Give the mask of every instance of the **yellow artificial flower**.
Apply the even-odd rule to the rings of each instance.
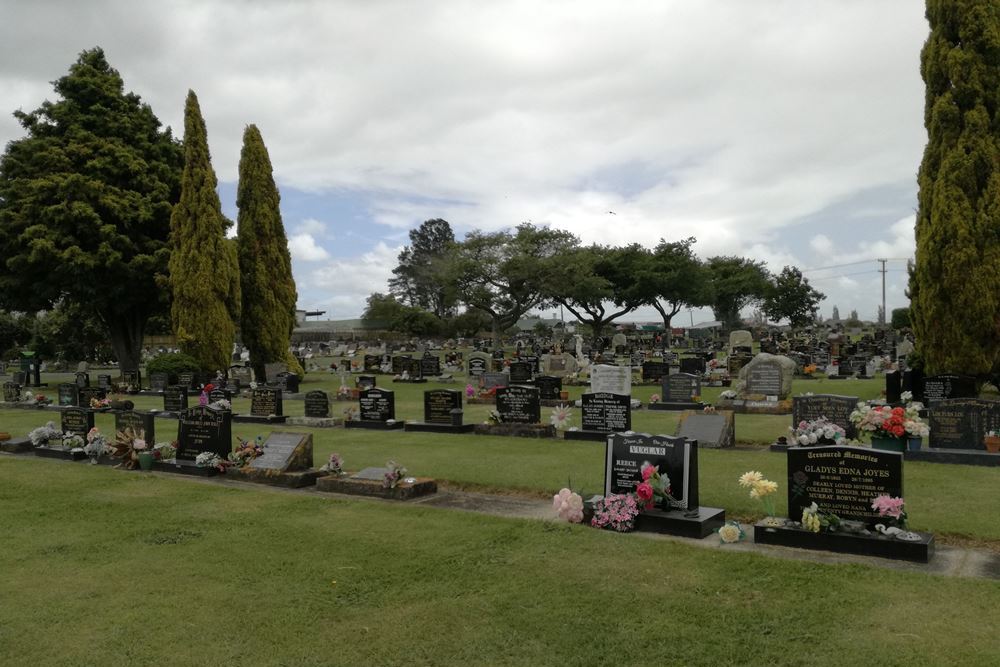
[[[766,479],[762,479],[753,484],[753,490],[758,494],[754,496],[752,491],[751,493],[751,497],[762,497],[769,495],[776,492],[778,488],[777,483]]]
[[[739,484],[743,487],[749,487],[764,479],[762,473],[755,471],[748,471],[739,478]]]

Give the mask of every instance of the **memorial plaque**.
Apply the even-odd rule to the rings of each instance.
[[[467,374],[471,377],[475,377],[480,376],[488,372],[490,359],[487,355],[480,353],[472,353],[467,361]]]
[[[74,383],[63,383],[58,386],[58,406],[79,406],[79,387]]]
[[[746,394],[780,395],[782,387],[782,370],[781,366],[775,363],[764,362],[758,364],[751,368],[747,374],[746,383]]]
[[[85,438],[87,434],[94,426],[94,413],[88,410],[76,407],[72,407],[65,410],[61,411],[61,429],[63,433],[67,432],[79,435]]]
[[[306,418],[328,418],[330,413],[330,403],[328,395],[325,391],[315,390],[306,393],[304,399],[304,413]]]
[[[391,361],[392,365],[392,373],[395,375],[400,375],[405,371],[409,371],[411,360],[411,356],[405,355],[403,356],[394,356]]]
[[[947,374],[945,375],[928,376],[924,378],[923,389],[924,402],[929,406],[943,400],[961,398],[977,398],[976,379],[969,376]]]
[[[293,393],[298,393],[299,386],[301,379],[298,375],[292,372],[281,372],[276,375],[270,385],[284,392]]]
[[[662,400],[670,402],[687,403],[697,402],[701,394],[701,381],[699,376],[688,373],[677,373],[666,377],[662,387]]]
[[[180,385],[173,385],[165,388],[163,392],[164,411],[170,413],[179,413],[188,408],[188,402],[187,387]]]
[[[80,387],[78,391],[79,407],[90,408],[93,399],[104,399],[106,396],[106,392],[104,389],[97,387]]]
[[[959,449],[981,451],[985,450],[983,439],[988,431],[1000,431],[1000,401],[970,398],[968,399],[947,399],[939,401],[928,408],[929,444],[930,448]]]
[[[265,375],[265,381],[268,383],[277,383],[279,374],[289,372],[289,369],[286,363],[282,362],[272,362],[264,365]]]
[[[441,375],[440,360],[437,356],[424,356],[420,361],[420,377],[424,376],[435,377]]]
[[[211,404],[221,400],[230,401],[232,400],[232,395],[229,390],[221,388],[214,388],[208,395],[208,399]]]
[[[391,420],[395,420],[394,392],[373,387],[362,392],[359,396],[359,419],[363,421],[385,422]],[[450,424],[450,414],[448,418]]]
[[[706,363],[703,357],[684,357],[679,360],[680,371],[683,373],[692,374],[700,374],[705,372]]]
[[[378,373],[381,369],[381,357],[378,355],[369,355],[365,354],[363,358],[363,368],[365,372],[373,372]]]
[[[362,375],[358,377],[356,384],[359,389],[365,389],[374,388],[376,385],[376,377],[371,375]]]
[[[151,448],[155,443],[155,420],[152,414],[135,412],[134,410],[115,411],[115,433],[122,432],[129,428],[138,437],[142,437]]]
[[[525,383],[530,381],[533,374],[532,369],[529,363],[522,361],[513,361],[509,367],[509,380],[511,384],[520,383]]]
[[[196,376],[195,372],[183,372],[178,374],[178,385],[182,386],[189,389],[194,387]]]
[[[149,376],[150,389],[154,391],[163,391],[169,383],[169,375],[166,373],[151,373]]]
[[[714,413],[694,412],[683,412],[679,418],[676,435],[698,443],[700,448],[726,448],[735,446],[735,430],[733,413],[728,411],[722,411]]]
[[[240,386],[248,386],[253,379],[252,369],[245,366],[231,366],[228,372],[228,376],[232,382],[236,382]]]
[[[662,361],[646,361],[642,363],[641,369],[642,377],[644,382],[658,382],[663,378],[669,375],[669,363]]]
[[[275,470],[283,472],[292,472],[311,469],[313,462],[313,450],[312,435],[307,433],[272,432],[263,445],[263,454],[252,460],[249,468],[267,470]]]
[[[75,375],[75,382],[77,386],[82,388],[90,386],[90,378],[89,373],[85,372],[77,372]]]
[[[608,437],[606,448],[605,495],[632,493],[637,485],[642,481],[641,472],[644,462],[656,466],[659,472],[670,479],[670,494],[674,500],[670,504],[673,509],[692,510],[699,508],[697,444],[682,438],[660,435],[638,434],[615,434]]]
[[[590,380],[591,394],[607,393],[630,396],[631,392],[631,369],[626,367],[603,365],[592,366]]]
[[[538,388],[540,399],[547,400],[559,400],[562,389],[562,378],[544,375],[538,376],[534,379],[534,385]]]
[[[823,394],[796,396],[792,398],[792,427],[796,428],[801,421],[811,421],[824,417],[829,421],[845,429],[847,439],[857,438],[856,426],[850,422],[850,413],[856,409],[859,398],[855,396],[850,396]]]
[[[141,389],[141,373],[137,369],[132,371],[123,371],[121,377],[122,379],[121,384],[129,386],[136,390]]]
[[[282,416],[282,391],[279,389],[259,387],[251,391],[251,416],[263,417],[272,416]]]
[[[232,449],[231,420],[231,412],[216,410],[207,406],[194,406],[181,412],[178,425],[178,447],[176,458],[180,461],[194,461],[200,452],[211,451],[223,459],[227,458]]]
[[[110,389],[112,384],[112,376],[107,374],[99,374],[97,377],[98,387],[105,389]]]
[[[21,385],[14,382],[6,382],[3,386],[3,398],[4,402],[16,403],[21,401]]]
[[[539,392],[537,388],[514,385],[497,389],[496,396],[496,407],[503,423],[510,423],[537,424],[541,422]]]
[[[872,500],[880,494],[903,498],[903,453],[848,446],[826,446],[822,447],[792,447],[787,450],[788,517],[794,521],[801,521],[802,509],[816,502],[820,509],[836,514],[840,519],[862,521],[870,526],[883,520],[871,506]]]
[[[581,402],[582,422],[582,429],[606,432],[618,432],[631,430],[631,404],[629,396],[605,392],[597,393],[583,393]]]
[[[424,419],[425,423],[452,424],[451,409],[462,409],[462,393],[455,390],[437,389],[424,392]]]
[[[485,373],[480,376],[481,386],[485,389],[492,389],[490,388],[505,386],[509,384],[509,380],[507,375],[503,373],[491,373]]]

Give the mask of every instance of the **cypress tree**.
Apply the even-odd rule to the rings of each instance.
[[[238,218],[238,233],[237,238],[242,301],[241,333],[243,342],[249,350],[251,364],[257,377],[264,378],[264,364],[283,361],[301,375],[302,370],[289,352],[290,336],[294,327],[297,295],[291,268],[291,260],[279,207],[280,196],[273,178],[272,167],[267,150],[257,126],[250,125],[245,129],[239,167],[239,181],[237,194]]]
[[[181,350],[197,359],[204,371],[225,370],[229,366],[235,334],[235,322],[239,317],[239,278],[235,242],[226,238],[226,231],[232,223],[223,216],[217,190],[217,179],[211,163],[206,130],[196,95],[189,91],[185,107],[184,162],[180,199],[171,216],[171,232],[172,252],[169,265],[172,296],[171,320]]]
[[[921,74],[926,85],[925,117],[928,139],[918,176],[919,188],[916,228],[916,257],[910,280],[911,313],[917,347],[928,372],[962,372],[984,377],[996,368],[1000,359],[1000,140],[1000,6],[993,0],[928,0],[926,14],[931,31],[921,53]]]

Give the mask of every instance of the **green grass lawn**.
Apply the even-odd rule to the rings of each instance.
[[[1000,645],[992,622],[1000,597],[1000,582],[938,577],[852,565],[826,565],[771,558],[538,521],[510,520],[412,506],[220,486],[78,464],[0,457],[0,516],[3,574],[0,578],[0,654],[8,665],[616,665],[851,665],[992,665],[1000,662]]]

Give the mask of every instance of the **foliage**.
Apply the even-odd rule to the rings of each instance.
[[[670,330],[672,318],[684,308],[707,306],[713,303],[712,285],[710,281],[710,276],[704,264],[695,256],[692,247],[696,240],[692,237],[681,241],[671,242],[662,239],[652,252],[645,270],[637,277],[637,281],[647,289],[646,302],[658,311],[663,319],[665,332]]]
[[[68,73],[53,83],[59,100],[44,102],[35,112],[14,112],[28,136],[9,143],[0,161],[0,283],[0,306],[30,312],[49,309],[60,301],[85,306],[100,319],[123,369],[138,369],[144,327],[149,316],[166,309],[156,279],[167,271],[169,222],[172,203],[178,200],[182,149],[138,95],[124,92],[123,79],[108,63],[101,48],[83,51]]]
[[[910,308],[899,308],[891,310],[891,327],[896,330],[907,328],[911,327],[910,312]]]
[[[173,377],[186,372],[197,372],[201,370],[199,362],[193,357],[187,354],[181,353],[162,353],[149,360],[146,364],[146,371],[147,375],[155,373],[164,373]]]
[[[172,323],[181,350],[195,358],[204,371],[213,371],[228,368],[235,334],[234,321],[239,320],[240,284],[235,243],[225,238],[226,231],[231,224],[223,215],[216,188],[217,180],[211,164],[206,131],[197,98],[193,91],[189,91],[185,107],[184,166],[180,202],[175,206],[171,220],[172,253],[170,257],[170,284],[173,300],[171,312]]]
[[[746,258],[731,256],[719,256],[708,259],[707,266],[712,293],[712,307],[716,319],[722,321],[726,328],[737,328],[741,322],[740,313],[743,308],[755,303],[759,303],[766,297],[769,286],[769,274],[763,263]]]
[[[835,305],[833,307],[831,319],[835,322],[839,322],[840,320],[840,316],[838,307]]]
[[[32,337],[27,346],[38,353],[44,359],[52,359],[65,361],[78,360],[91,360],[106,361],[113,357],[114,353],[108,343],[107,329],[94,312],[83,304],[61,301],[51,311],[38,313],[33,322]]]
[[[924,123],[929,136],[918,174],[919,193],[916,226],[916,256],[909,287],[912,320],[917,346],[930,373],[960,372],[983,377],[1000,366],[1000,224],[1000,104],[997,97],[1000,79],[1000,7],[992,0],[929,0],[926,13],[931,31],[921,53],[921,73],[926,86]]]
[[[381,326],[389,330],[396,331],[415,336],[429,336],[441,333],[443,324],[441,320],[434,314],[417,307],[408,306],[400,302],[393,296],[380,293],[374,293],[368,297],[362,319],[371,325]]]
[[[245,129],[239,167],[239,181],[237,193],[238,219],[237,243],[242,306],[240,328],[242,341],[249,351],[251,364],[258,378],[263,377],[265,363],[286,362],[294,372],[303,373],[289,353],[290,339],[295,323],[297,293],[291,267],[291,260],[279,205],[280,197],[273,178],[271,162],[259,130],[254,124]]]
[[[785,266],[781,272],[773,279],[768,287],[763,303],[763,311],[771,318],[776,321],[787,319],[793,328],[801,328],[809,325],[815,320],[819,302],[824,298],[823,294],[811,286],[798,268]]]
[[[455,238],[449,223],[442,219],[425,220],[418,228],[409,231],[410,245],[399,254],[397,267],[393,271],[393,276],[389,281],[390,293],[408,306],[429,311],[439,318],[444,318],[453,313],[458,299],[453,277],[454,263]]]
[[[28,343],[32,335],[34,321],[32,317],[25,314],[0,311],[0,359],[8,359],[16,357],[18,351]]]

